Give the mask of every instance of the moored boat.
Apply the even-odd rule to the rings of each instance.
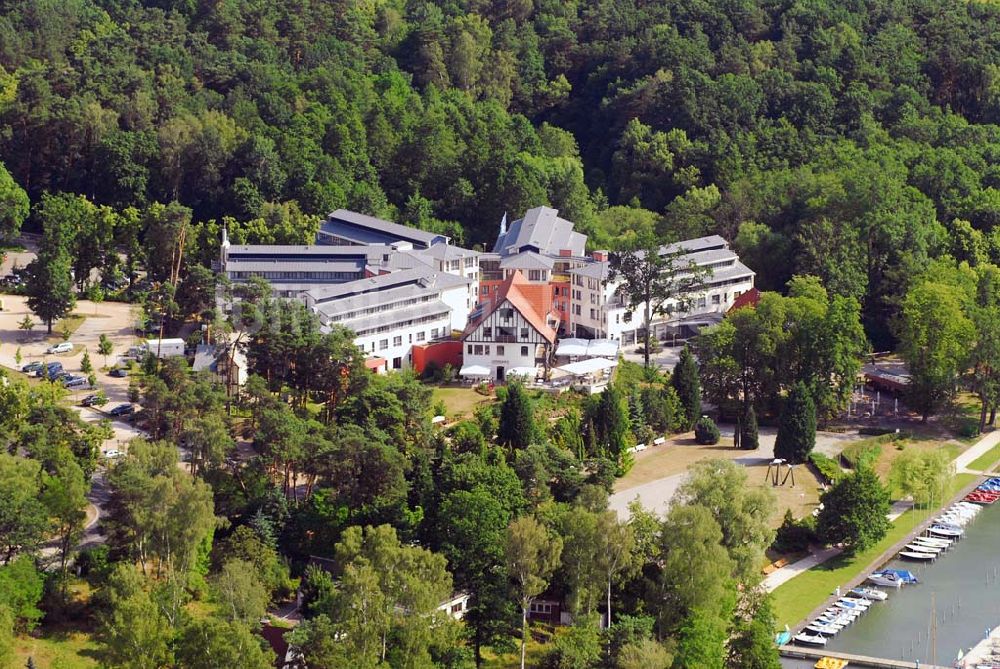
[[[825,646],[827,642],[827,638],[818,634],[801,633],[794,636],[793,638],[795,642],[810,645]]]
[[[900,557],[917,561],[929,561],[935,559],[936,555],[932,553],[925,553],[913,551],[901,551],[899,554]]]
[[[856,587],[851,590],[850,593],[871,600],[883,601],[888,598],[888,594],[885,592],[875,588],[863,587]]]

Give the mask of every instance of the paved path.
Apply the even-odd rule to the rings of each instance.
[[[995,446],[1000,443],[1000,430],[995,430],[986,434],[977,442],[958,456],[954,461],[956,472],[960,473],[969,472],[968,466],[975,460],[986,453]]]
[[[816,551],[802,559],[771,572],[763,581],[764,586],[769,593],[781,585],[804,572],[840,554],[843,550],[834,546]],[[892,522],[899,518],[904,512],[913,506],[912,502],[906,501],[898,501],[893,504],[891,511],[886,517]]]
[[[764,584],[767,591],[772,591],[784,583],[807,570],[833,558],[841,550],[832,548],[818,551],[803,559],[774,571],[764,579]],[[1000,442],[1000,430],[995,430],[986,434],[977,442],[954,459],[955,470],[959,473],[981,473],[969,470],[968,465],[976,459],[986,453]],[[893,506],[893,511],[888,516],[890,521],[894,521],[902,515],[906,508],[900,506],[903,502],[896,502]]]

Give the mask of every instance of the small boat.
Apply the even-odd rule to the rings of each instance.
[[[814,622],[804,628],[809,632],[831,636],[836,635],[843,627]]]
[[[943,548],[949,548],[953,542],[950,540],[942,538],[923,536],[913,537],[913,542],[931,546],[935,546]]]
[[[841,597],[841,601],[845,601],[855,605],[865,610],[869,608],[873,603],[872,601],[865,598],[861,598],[848,596]]]
[[[936,555],[932,553],[927,553],[912,551],[901,551],[898,556],[908,559],[919,561],[927,561],[935,559]]]
[[[893,574],[899,578],[906,584],[916,584],[920,582],[915,575],[908,570],[896,569],[886,569],[882,572]]]
[[[827,657],[823,657],[818,660],[814,666],[814,669],[843,669],[848,666],[848,661],[840,658]]]
[[[791,633],[787,630],[779,632],[775,635],[775,642],[777,646],[782,646],[788,644],[791,640]]]
[[[810,645],[825,646],[827,642],[827,638],[821,635],[815,634],[816,635],[805,633],[804,632],[793,636],[794,642]]]
[[[960,537],[965,532],[960,528],[938,525],[932,525],[927,530],[930,534],[942,537]]]
[[[940,547],[916,543],[912,543],[905,546],[907,550],[918,552],[922,552],[936,555],[943,551],[944,549]]]
[[[856,587],[851,590],[850,593],[874,601],[884,601],[888,598],[888,594],[885,592],[874,588],[862,587]]]
[[[867,610],[869,604],[862,604],[860,600],[852,600],[849,598],[841,598],[834,603],[834,606],[854,611],[863,612]]]
[[[868,576],[867,580],[873,584],[878,586],[899,588],[903,585],[903,581],[894,575],[880,572],[875,572]]]

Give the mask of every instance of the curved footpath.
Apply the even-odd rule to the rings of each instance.
[[[831,547],[817,551],[798,561],[771,572],[763,581],[764,586],[769,592],[808,570],[833,558],[842,553],[840,549]],[[968,465],[989,451],[1000,443],[1000,428],[985,435],[977,442],[956,457],[954,463],[956,473],[966,473],[981,474],[982,472],[969,470]],[[897,502],[889,516],[890,521],[894,521],[901,516],[906,509]],[[961,493],[954,499],[940,508],[944,508],[965,496],[982,481],[976,480],[969,489]],[[908,543],[917,533],[908,536],[902,543]]]

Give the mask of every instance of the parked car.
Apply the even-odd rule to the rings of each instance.
[[[104,452],[104,456],[108,459],[115,459],[120,457],[124,454],[117,449],[110,449]]]
[[[75,376],[70,373],[65,371],[63,371],[58,373],[53,376],[50,376],[50,380],[54,382],[59,382],[64,384]]]
[[[56,362],[46,364],[43,368],[38,370],[38,377],[47,378],[53,380],[64,371],[62,363]]]
[[[109,376],[117,378],[124,378],[128,376],[128,368],[117,368],[113,369],[109,372]]]
[[[72,351],[74,346],[72,342],[66,341],[50,347],[47,351],[48,354],[58,354],[70,352]]]
[[[107,403],[107,398],[99,394],[91,394],[86,396],[81,400],[80,405],[84,407],[97,406],[103,405]]]
[[[69,389],[74,388],[80,388],[89,387],[89,382],[87,378],[82,376],[71,376],[71,377],[63,379],[64,386]]]
[[[26,374],[36,373],[42,370],[45,366],[43,362],[39,361],[35,361],[24,365],[21,369],[21,371]]]
[[[135,407],[131,404],[121,404],[109,410],[108,414],[113,417],[119,417],[131,415],[135,411]]]

